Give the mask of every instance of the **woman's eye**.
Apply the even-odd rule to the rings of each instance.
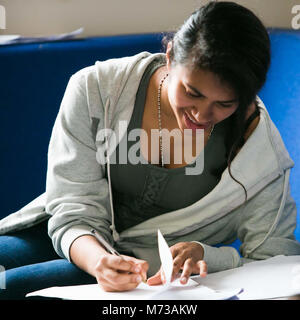
[[[193,94],[192,92],[186,91],[186,93],[187,95],[193,97],[198,98],[201,97],[197,94]]]
[[[225,104],[219,103],[220,106],[224,108],[228,108],[232,107],[232,104]]]
[[[194,98],[201,98],[202,96],[203,95],[196,94],[190,91],[186,90],[186,95],[187,95]],[[221,106],[223,108],[230,108],[234,105],[232,104],[226,104],[218,103],[220,107]]]

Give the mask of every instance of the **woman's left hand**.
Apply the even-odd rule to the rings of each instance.
[[[177,278],[180,270],[182,270],[180,277],[180,281],[182,284],[186,284],[191,274],[198,274],[202,277],[205,277],[207,274],[207,265],[203,259],[204,253],[203,247],[199,244],[195,242],[180,242],[170,247],[173,259],[173,272],[171,281]],[[148,279],[147,283],[150,285],[158,285],[164,283],[164,276],[161,268],[156,274]]]

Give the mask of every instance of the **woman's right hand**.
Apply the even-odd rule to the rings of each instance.
[[[70,250],[70,257],[72,262],[80,268],[96,278],[102,289],[106,291],[127,291],[136,288],[142,280],[146,281],[147,277],[147,271],[149,267],[148,263],[146,261],[137,259],[133,257],[122,255],[121,257],[110,254],[101,246],[94,236],[88,235],[84,235],[77,238],[72,244]]]
[[[111,254],[103,254],[99,259],[96,265],[95,269],[94,274],[99,284],[103,290],[108,291],[126,291],[131,290],[137,287],[141,281],[146,281],[147,277],[147,271],[149,267],[147,262],[143,260],[136,259],[136,258],[124,255],[120,256],[116,256]]]

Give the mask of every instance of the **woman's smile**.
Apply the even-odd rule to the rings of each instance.
[[[184,118],[185,124],[188,129],[196,130],[197,129],[207,129],[211,127],[211,123],[200,123],[195,121],[197,120],[192,119],[190,115],[188,115],[185,111],[184,113]]]

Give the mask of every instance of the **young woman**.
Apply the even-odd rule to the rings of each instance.
[[[9,233],[0,237],[0,264],[6,268],[6,289],[0,291],[1,298],[23,298],[26,292],[49,286],[94,283],[98,282],[103,289],[109,291],[131,290],[148,277],[148,285],[154,285],[162,282],[157,246],[157,228],[163,233],[171,248],[174,264],[173,278],[179,276],[184,285],[192,273],[206,274],[240,266],[244,263],[280,254],[291,255],[300,254],[300,246],[293,234],[296,223],[296,208],[289,189],[289,174],[293,164],[278,132],[257,94],[264,84],[270,61],[270,44],[268,34],[260,20],[249,10],[232,2],[211,2],[193,13],[168,42],[165,54],[141,53],[135,56],[98,62],[93,66],[81,70],[71,77],[54,126],[49,147],[46,192],[18,212],[4,219],[0,224],[1,234]],[[176,129],[183,133],[189,128],[190,140],[177,143],[172,139],[169,148],[163,142],[164,134]],[[95,229],[121,253],[122,257],[115,256],[107,252],[94,237],[90,229]],[[192,161],[186,161],[183,154],[186,147],[198,150]],[[237,238],[241,240],[240,255],[235,248],[223,245]],[[135,128],[142,133],[138,142],[131,138]],[[152,136],[153,131],[162,133],[157,142]],[[198,140],[198,132],[204,132],[204,140]],[[182,161],[175,161],[180,154]]]

